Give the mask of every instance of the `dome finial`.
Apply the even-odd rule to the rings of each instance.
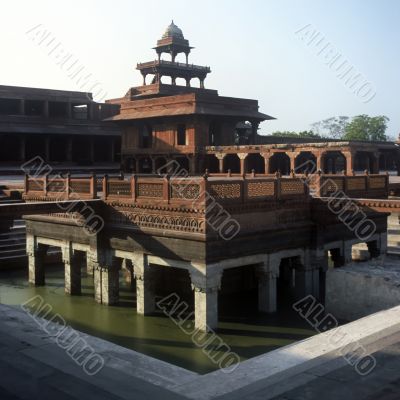
[[[169,38],[171,37],[175,38],[184,39],[184,37],[182,31],[174,24],[174,20],[172,18],[171,23],[167,28],[163,35],[163,38]]]

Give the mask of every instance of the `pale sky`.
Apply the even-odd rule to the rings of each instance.
[[[260,133],[266,134],[278,130],[308,130],[311,123],[336,115],[387,115],[390,119],[388,134],[396,137],[400,132],[399,94],[400,88],[400,1],[393,0],[335,1],[206,0],[198,1],[153,0],[148,2],[129,0],[98,1],[15,0],[0,3],[2,20],[0,26],[2,49],[0,84],[70,90],[81,90],[82,82],[67,75],[72,74],[56,63],[62,54],[68,53],[84,70],[98,90],[109,98],[122,97],[130,87],[142,84],[141,76],[135,69],[136,63],[155,59],[154,46],[172,19],[180,27],[194,49],[190,59],[193,63],[210,66],[212,71],[205,83],[208,88],[217,89],[221,95],[259,99],[260,111],[278,118],[262,124]],[[321,43],[329,45],[373,87],[377,94],[366,104],[348,88],[324,59],[324,53],[318,54],[317,48],[310,46],[295,33],[307,25],[320,34]],[[47,39],[40,44],[39,37],[32,34],[47,30]]]

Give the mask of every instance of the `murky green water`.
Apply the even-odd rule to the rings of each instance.
[[[200,373],[206,373],[219,368],[192,341],[190,336],[185,333],[172,321],[161,313],[145,317],[137,315],[135,307],[135,296],[128,284],[121,279],[120,284],[120,306],[105,306],[95,303],[93,295],[93,277],[83,276],[81,296],[69,296],[64,294],[64,283],[63,268],[49,266],[46,270],[46,287],[29,287],[26,271],[0,272],[0,300],[2,304],[19,305],[39,293],[53,308],[53,314],[58,313],[74,328],[148,355]],[[281,309],[275,316],[264,315],[251,310],[256,310],[256,301],[254,294],[221,298],[218,334],[227,345],[244,360],[313,335],[315,331],[289,307]]]

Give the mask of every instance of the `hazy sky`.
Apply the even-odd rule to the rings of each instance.
[[[262,124],[261,133],[269,133],[276,130],[307,130],[313,122],[337,115],[387,115],[390,119],[388,134],[396,137],[400,131],[399,95],[400,91],[400,0],[333,1],[271,1],[267,0],[227,1],[208,0],[196,1],[153,0],[145,2],[132,0],[94,1],[76,0],[62,1],[14,1],[2,2],[0,31],[2,48],[0,84],[72,90],[87,90],[89,83],[99,83],[94,87],[102,95],[107,94],[107,98],[122,97],[129,87],[141,85],[141,76],[135,69],[136,63],[155,59],[154,47],[172,18],[195,48],[190,58],[193,63],[211,66],[212,72],[206,81],[206,87],[218,90],[221,95],[258,99],[261,111],[278,119]],[[349,64],[377,93],[367,104],[348,88],[329,64],[328,54],[321,50],[325,46]],[[295,34],[307,25],[319,33],[320,47],[301,39],[304,30]],[[81,69],[87,78],[85,88],[84,81],[70,76]],[[70,54],[70,71],[66,70],[67,62],[62,63],[62,55]],[[46,29],[46,39],[38,40]],[[73,58],[77,63],[72,67]]]

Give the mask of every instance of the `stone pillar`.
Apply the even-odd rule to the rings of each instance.
[[[279,259],[278,262],[273,269],[267,263],[261,266],[257,267],[256,272],[258,279],[258,310],[262,312],[268,313],[272,313],[277,311],[277,279],[279,275]]]
[[[345,265],[351,263],[352,261],[352,243],[350,242],[344,242],[343,247],[343,257],[344,263]]]
[[[96,302],[101,304],[102,302],[102,286],[101,282],[102,276],[102,269],[98,263],[92,264],[93,265],[93,269],[94,289],[94,294],[95,300]]]
[[[300,153],[298,152],[293,152],[291,153],[287,153],[290,159],[290,172],[295,172],[295,161],[297,157]]]
[[[208,332],[217,328],[218,322],[218,288],[210,288],[194,287],[195,316],[195,328],[201,331]]]
[[[114,260],[110,265],[102,268],[102,277],[101,275],[102,285],[101,289],[102,291],[102,304],[109,305],[117,304],[119,300],[119,269]]]
[[[313,153],[316,158],[316,171],[314,172],[321,171],[322,171],[322,160],[323,154],[319,152],[315,153]]]
[[[93,275],[94,273],[95,266],[98,265],[98,261],[97,250],[91,249],[87,252],[86,257],[86,269],[87,275]]]
[[[211,272],[207,271],[206,265],[201,265],[198,269],[193,267],[189,272],[191,277],[192,287],[194,291],[195,315],[195,328],[201,331],[207,332],[216,329],[218,324],[218,291],[220,288],[220,284],[222,275],[222,271],[215,270]]]
[[[119,270],[117,266],[114,261],[109,261],[107,266],[96,265],[94,269],[94,278],[95,300],[97,302],[106,305],[110,305],[117,304],[119,299]]]
[[[264,159],[264,164],[265,174],[269,174],[270,172],[270,161],[271,153],[261,153],[261,155]]]
[[[81,266],[79,257],[74,253],[71,247],[71,244],[67,243],[65,247],[62,248],[62,255],[64,264],[65,274],[65,293],[72,295],[77,295],[81,294]]]
[[[238,153],[238,156],[240,160],[240,171],[241,175],[245,174],[246,172],[246,161],[245,161],[248,155],[248,153]]]
[[[351,175],[353,170],[354,170],[354,153],[350,151],[344,151],[342,152],[346,159],[346,173],[347,175]]]
[[[219,161],[219,173],[223,173],[224,171],[224,159],[226,155],[227,154],[221,153],[216,153],[215,155]]]
[[[134,265],[134,276],[136,280],[136,293],[137,309],[137,313],[141,315],[146,315],[151,313],[155,311],[155,296],[154,289],[153,272],[150,267],[148,263],[147,255],[143,254],[138,254],[132,261]]]
[[[29,279],[29,283],[35,286],[44,286],[45,284],[44,258],[46,254],[47,246],[39,245],[35,243],[36,241],[33,235],[27,233],[27,237],[26,241],[27,245],[28,263]]]

